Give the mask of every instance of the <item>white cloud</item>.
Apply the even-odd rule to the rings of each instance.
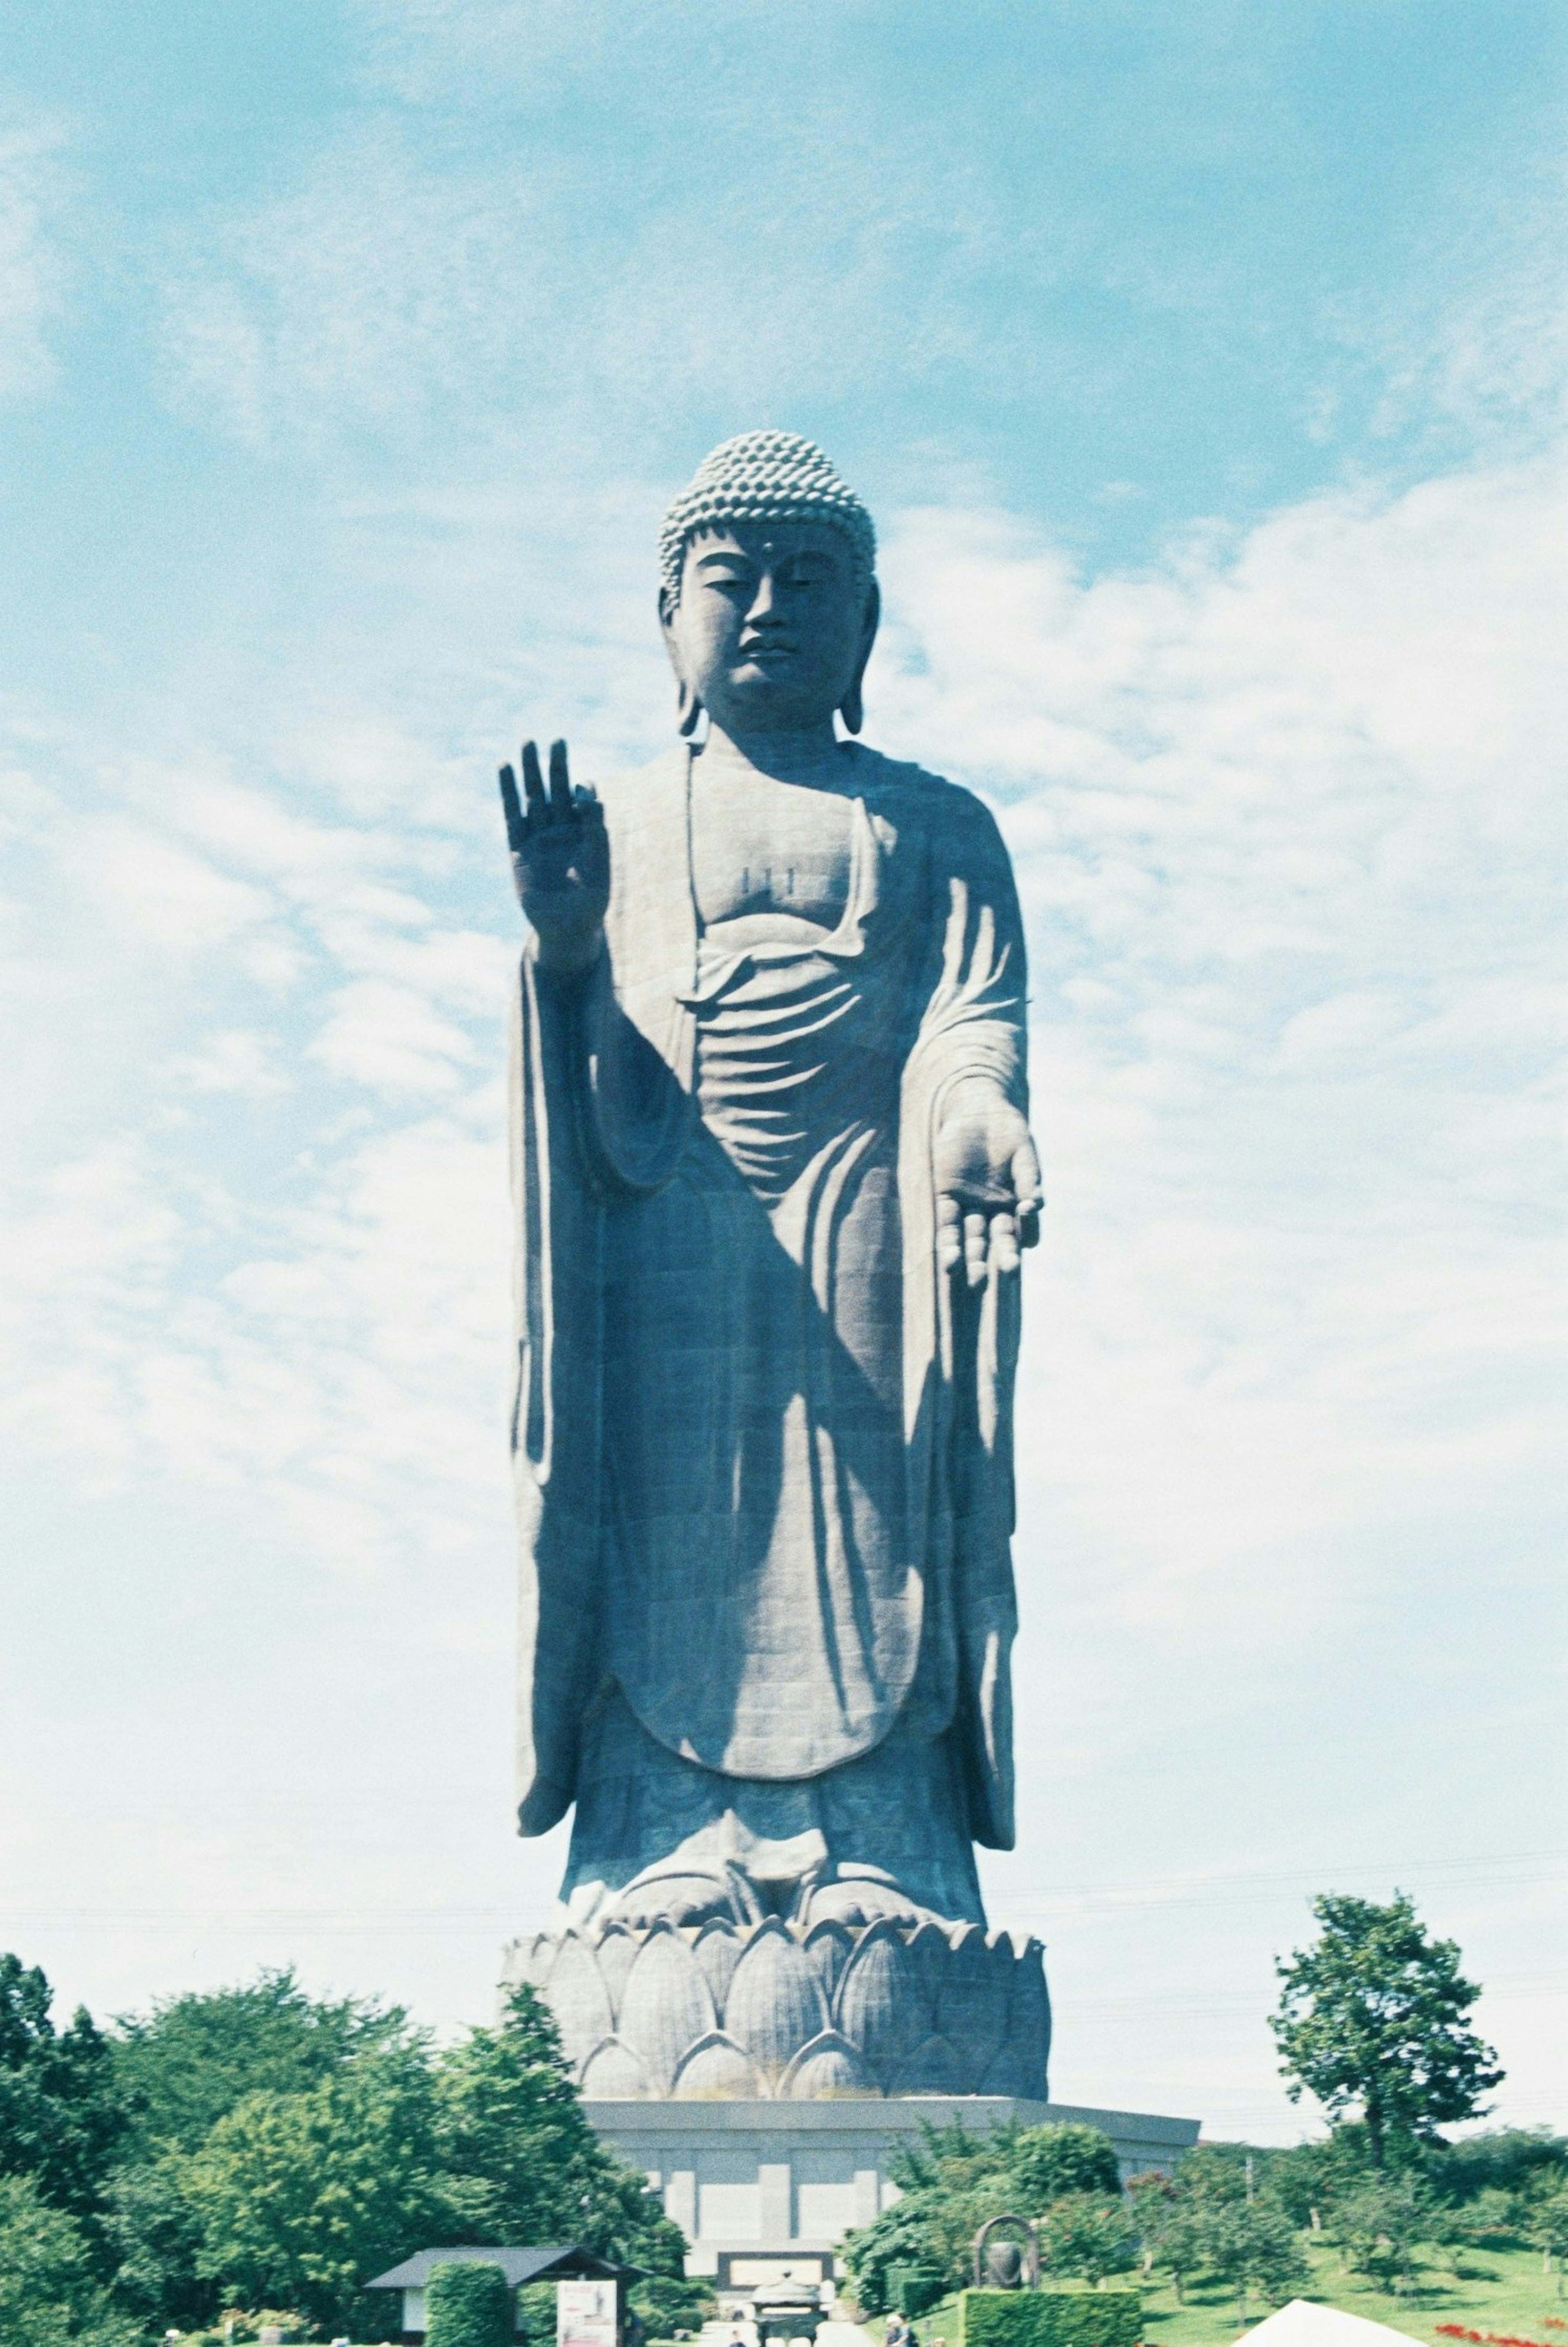
[[[886,565],[896,620],[873,699],[900,748],[989,784],[1003,800],[1032,930],[1037,1112],[1054,1204],[1034,1291],[1021,1414],[1031,1429],[1024,1517],[1066,1494],[1081,1569],[1100,1576],[1113,1555],[1122,1613],[1183,1646],[1266,1651],[1310,1620],[1327,1625],[1358,1603],[1370,1532],[1546,1501],[1555,1472],[1550,1397],[1561,1395],[1568,1249],[1548,1201],[1561,1196],[1568,1039],[1560,905],[1568,856],[1559,784],[1568,707],[1557,647],[1568,630],[1562,467],[1545,463],[1430,481],[1399,497],[1338,497],[1283,514],[1235,546],[1194,547],[1161,572],[1080,587],[1057,552],[1002,518],[914,515],[893,537]]]
[[[1270,1695],[1288,1717],[1315,1655],[1404,1651],[1400,1610],[1417,1557],[1532,1583],[1557,1487],[1567,1266],[1558,1215],[1568,1078],[1562,1005],[1563,480],[1545,462],[1315,501],[1243,536],[1207,533],[1146,571],[1082,582],[1061,551],[1004,514],[915,511],[886,529],[890,624],[870,681],[870,738],[985,787],[1001,808],[1031,927],[1036,1104],[1051,1204],[1030,1283],[1020,1423],[1025,1851],[1060,1850],[1062,1813],[1168,1736],[1209,1753],[1231,1710]],[[261,1522],[322,1578],[426,1587],[431,1638],[468,1622],[462,1593],[506,1548],[507,1217],[499,1081],[515,918],[498,885],[487,772],[467,751],[497,706],[547,691],[573,741],[658,735],[664,684],[616,569],[611,625],[591,633],[589,569],[569,569],[548,621],[506,669],[492,629],[432,680],[362,668],[328,699],[280,690],[275,730],[250,723],[243,767],[223,753],[108,769],[63,733],[18,743],[6,802],[19,859],[7,968],[29,991],[0,1079],[26,1109],[11,1139],[3,1435],[12,1458],[74,1488],[166,1491]],[[401,577],[421,636],[444,636],[507,554],[511,520],[476,502],[444,510]],[[1188,2101],[1191,2071],[1122,2078],[1114,2022],[1079,2090]],[[1235,1779],[1224,1867],[1245,1866],[1254,1833]],[[1225,2092],[1266,2074],[1266,2055],[1227,2040]],[[112,854],[84,861],[82,809]],[[1082,1963],[1083,1928],[1061,1909],[1056,1922]]]
[[[47,386],[55,367],[46,334],[61,306],[63,265],[49,230],[62,189],[57,157],[63,141],[56,129],[38,123],[0,118],[0,396],[32,394]]]

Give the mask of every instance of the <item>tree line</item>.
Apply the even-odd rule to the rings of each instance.
[[[1235,2291],[1244,2320],[1249,2300],[1277,2304],[1308,2286],[1307,2244],[1315,2239],[1337,2249],[1347,2267],[1394,2289],[1414,2290],[1419,2248],[1455,2264],[1478,2244],[1531,2244],[1559,2269],[1568,2254],[1568,2140],[1544,2134],[1505,2129],[1451,2144],[1440,2129],[1476,2116],[1503,2073],[1469,2020],[1480,1989],[1463,1976],[1457,1944],[1430,1936],[1406,1895],[1384,1903],[1330,1894],[1313,1902],[1319,1937],[1276,1966],[1282,1987],[1271,2023],[1288,2095],[1317,2100],[1331,2120],[1327,2138],[1286,2150],[1221,2144],[1195,2147],[1174,2170],[1122,2180],[1110,2140],[1085,2127],[925,2130],[924,2140],[893,2163],[899,2201],[843,2245],[866,2311],[917,2312],[970,2280],[971,2242],[985,2219],[1007,2211],[1036,2223],[1045,2274],[1099,2286],[1120,2276],[1168,2279],[1179,2301],[1195,2280]]]
[[[395,2293],[365,2294],[364,2280],[415,2250],[449,2240],[501,2244],[574,2240],[646,2270],[651,2308],[669,2318],[702,2296],[683,2280],[684,2239],[642,2178],[601,2146],[586,2122],[548,2012],[529,1989],[513,1993],[502,2021],[441,2049],[397,2007],[365,1999],[313,2000],[289,1968],[233,1989],[177,1996],[101,2030],[84,2010],[58,2027],[46,1975],[10,1954],[0,1957],[0,2347],[134,2347],[169,2330],[243,2341],[268,2317],[365,2342],[396,2334],[401,2311]]]
[[[0,1956],[0,2347],[137,2347],[172,2330],[216,2346],[253,2338],[264,2318],[367,2342],[396,2331],[395,2296],[364,2294],[364,2279],[423,2246],[578,2241],[646,2273],[632,2298],[657,2339],[693,2326],[708,2309],[707,2286],[683,2278],[684,2239],[642,2178],[600,2145],[587,2124],[548,2010],[526,1988],[511,1995],[502,2020],[441,2048],[399,2008],[368,1999],[313,2000],[287,1968],[237,1988],[172,1997],[101,2030],[84,2010],[60,2024],[42,1971]],[[1429,1936],[1410,1901],[1317,1901],[1317,1939],[1282,1963],[1274,2029],[1288,2093],[1313,2096],[1331,2120],[1327,2137],[1286,2150],[1203,2144],[1173,2174],[1122,2180],[1110,2141],[1086,2127],[930,2130],[894,2163],[898,2202],[842,2245],[862,2311],[916,2311],[967,2281],[977,2228],[1004,2211],[1036,2222],[1047,2276],[1098,2285],[1122,2276],[1168,2278],[1178,2296],[1200,2280],[1272,2303],[1304,2288],[1314,2239],[1389,2287],[1414,2289],[1422,2257],[1458,2260],[1485,2242],[1530,2242],[1560,2269],[1568,2253],[1568,2142],[1508,2129],[1451,2142],[1440,2130],[1479,2115],[1501,2071],[1469,2023],[1480,1990],[1463,1977],[1455,1944]],[[547,2327],[545,2303],[524,2313]]]

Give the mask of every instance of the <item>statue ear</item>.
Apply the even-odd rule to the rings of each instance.
[[[702,702],[684,673],[673,630],[674,605],[667,589],[661,589],[659,599],[659,615],[661,631],[677,684],[677,719],[680,734],[688,740],[694,733],[702,715]]]
[[[839,706],[839,712],[850,734],[859,734],[864,722],[863,680],[878,628],[880,610],[879,589],[874,579],[869,589],[861,650],[854,677]]]

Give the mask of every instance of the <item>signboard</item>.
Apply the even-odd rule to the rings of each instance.
[[[561,2280],[557,2287],[557,2347],[618,2347],[618,2284],[612,2280]]]

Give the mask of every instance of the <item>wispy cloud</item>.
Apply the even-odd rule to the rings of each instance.
[[[55,126],[22,118],[0,107],[0,396],[26,395],[45,388],[53,378],[54,362],[48,337],[63,300],[64,265],[52,229],[52,216],[62,197],[61,164],[62,135]]]

